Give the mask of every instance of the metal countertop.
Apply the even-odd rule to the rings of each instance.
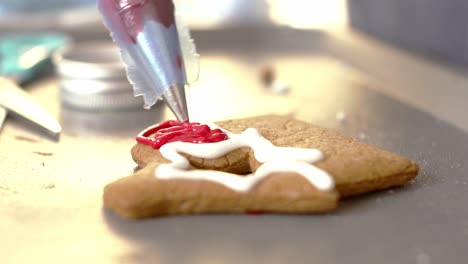
[[[187,91],[192,119],[211,121],[270,113],[291,114],[299,119],[337,130],[347,135],[416,160],[421,168],[419,176],[406,187],[368,195],[344,201],[335,213],[317,216],[238,215],[175,217],[138,221],[123,220],[102,208],[101,195],[104,184],[132,172],[135,166],[129,154],[136,133],[149,125],[172,116],[161,105],[148,112],[138,111],[89,113],[61,107],[59,101],[59,88],[55,79],[44,80],[28,88],[29,92],[61,121],[64,130],[59,142],[52,141],[44,134],[17,117],[9,117],[0,135],[0,235],[0,251],[3,263],[269,263],[461,263],[468,259],[468,174],[468,134],[445,121],[387,96],[372,82],[344,61],[340,61],[309,43],[303,48],[293,41],[283,44],[264,37],[264,43],[245,51],[234,46],[223,49],[212,49],[200,40],[202,73],[200,80]],[[292,92],[286,96],[276,95],[263,88],[258,81],[258,71],[265,64],[274,65],[279,79],[289,84]],[[336,118],[338,112],[346,113],[345,122]],[[262,45],[276,47],[262,49]],[[210,98],[210,108],[205,107]]]

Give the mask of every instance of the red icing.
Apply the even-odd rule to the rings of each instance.
[[[156,16],[158,20],[157,21],[164,25],[168,29],[171,25],[175,24],[174,11],[174,6],[172,0],[152,0],[156,7]]]
[[[111,0],[114,2],[114,6],[119,13],[126,30],[127,35],[128,35],[133,43],[136,44],[136,37],[143,30],[144,18],[145,14],[149,13],[155,21],[161,23],[164,27],[168,28],[175,23],[174,12],[174,6],[172,0]]]
[[[177,54],[176,59],[176,63],[179,70],[183,69],[182,68],[182,60],[180,54]]]
[[[247,210],[246,209],[245,214],[250,215],[261,215],[265,213],[264,211],[260,210]]]
[[[193,123],[187,122],[183,123],[173,120],[169,120],[148,128],[139,134],[136,139],[138,143],[148,145],[155,149],[159,149],[163,145],[170,142],[178,141],[196,143],[212,143],[222,141],[227,139],[227,135],[219,129],[212,129],[207,125],[202,125],[199,123]],[[153,137],[149,136],[153,135]]]

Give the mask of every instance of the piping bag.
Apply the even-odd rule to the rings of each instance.
[[[175,13],[175,9],[172,0],[97,0],[98,8],[103,18],[104,24],[110,32],[115,43],[119,46],[122,62],[126,65],[127,76],[133,87],[135,96],[143,96],[145,109],[151,108],[161,97],[177,118],[179,122],[184,122],[189,120],[188,112],[185,94],[185,87],[188,83],[186,68],[190,68],[191,81],[198,79],[198,56],[196,52],[194,43],[187,28],[181,23],[177,23],[178,17]]]

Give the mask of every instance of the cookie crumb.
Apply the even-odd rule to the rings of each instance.
[[[45,184],[44,189],[52,189],[56,187],[55,184],[51,183],[50,183],[46,185]]]
[[[289,90],[290,85],[277,79],[277,75],[275,70],[273,66],[269,65],[266,65],[260,69],[260,80],[263,85],[270,91],[276,94],[282,95],[286,95],[289,92],[290,88]]]
[[[53,154],[54,153],[47,152],[33,151],[33,153],[38,155],[45,156],[52,156]]]
[[[15,136],[15,139],[21,141],[25,141],[33,143],[35,143],[39,142],[39,140],[32,138],[24,136]]]
[[[269,65],[265,65],[267,66],[262,67],[260,71],[260,79],[262,83],[266,86],[270,86],[276,78],[275,70],[274,70],[273,66]]]

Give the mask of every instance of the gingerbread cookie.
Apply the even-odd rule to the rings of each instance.
[[[337,207],[339,196],[349,196],[403,185],[417,175],[418,167],[413,161],[342,136],[337,133],[286,117],[278,116],[264,116],[252,118],[219,122],[211,128],[197,124],[187,127],[163,123],[148,130],[139,136],[139,143],[132,148],[132,157],[143,168],[134,174],[111,183],[104,188],[104,206],[110,208],[120,215],[127,218],[141,218],[176,214],[265,212],[284,213],[318,213],[332,211]],[[201,144],[178,142],[182,140]]]

